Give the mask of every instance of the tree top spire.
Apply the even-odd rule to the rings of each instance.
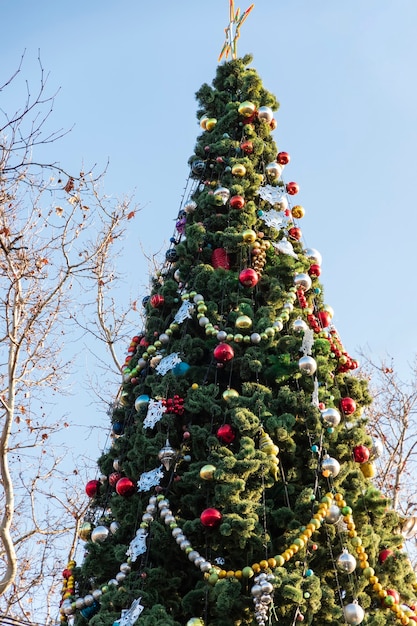
[[[225,29],[226,38],[218,59],[219,63],[224,56],[227,59],[230,53],[232,59],[237,59],[237,40],[240,35],[240,28],[254,7],[252,3],[241,16],[239,7],[235,13],[234,4],[234,0],[229,0],[229,23]]]

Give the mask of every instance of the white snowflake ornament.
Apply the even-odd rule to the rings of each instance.
[[[162,400],[158,400],[150,399],[148,406],[147,414],[143,422],[144,428],[153,428],[161,419],[163,415],[166,411],[166,407],[163,405]]]
[[[150,471],[142,473],[137,483],[138,491],[148,491],[152,488],[160,484],[160,482],[164,475],[162,469],[162,465],[160,467]]]
[[[188,300],[187,300],[185,301],[184,301],[174,317],[174,321],[178,323],[182,323],[187,319],[191,319],[192,317],[192,313],[194,310],[194,304]]]
[[[311,355],[312,349],[314,342],[314,332],[311,328],[307,328],[304,332],[302,343],[300,350],[304,355],[304,356]]]
[[[140,604],[141,598],[133,600],[131,607],[127,610],[123,610],[120,618],[117,622],[119,626],[133,626],[140,615],[144,609],[144,606]]]
[[[146,552],[146,541],[148,534],[144,528],[139,528],[137,531],[135,536],[130,543],[128,549],[126,553],[130,558],[133,563],[138,557]]]
[[[284,237],[278,242],[272,242],[273,247],[280,253],[283,254],[291,256],[297,259],[298,257],[296,253],[295,253],[292,245],[290,241],[289,241]]]
[[[175,352],[163,358],[154,370],[159,374],[164,375],[169,371],[173,369],[176,365],[182,362],[181,358],[179,357],[179,353]]]

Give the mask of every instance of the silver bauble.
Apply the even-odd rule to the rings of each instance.
[[[61,608],[61,612],[65,614],[66,615],[70,615],[74,613],[75,611],[73,606],[72,605],[72,601],[69,599],[65,599],[62,603]]]
[[[178,283],[181,282],[181,277],[180,270],[178,269],[176,269],[173,276],[175,281]]]
[[[258,110],[258,119],[259,119],[266,123],[270,124],[273,118],[273,111],[270,107],[266,106],[260,106]]]
[[[349,604],[344,607],[344,613],[345,619],[347,623],[353,626],[358,626],[363,620],[365,616],[365,613],[362,607],[355,601],[355,602]]]
[[[162,344],[166,344],[169,343],[170,337],[165,333],[161,333],[158,338],[159,340]]]
[[[226,204],[230,197],[230,191],[228,188],[224,187],[220,187],[216,189],[215,189],[213,193],[214,196],[220,196],[222,200],[223,204]]]
[[[201,556],[199,552],[195,550],[193,550],[187,554],[188,558],[191,562],[195,562],[195,560]]]
[[[325,456],[322,461],[321,467],[322,471],[328,471],[331,477],[335,477],[339,474],[340,470],[340,465],[338,461],[334,458],[329,456]]]
[[[203,317],[199,318],[198,322],[201,327],[205,327],[209,322],[209,319],[205,316],[201,316]]]
[[[224,342],[226,340],[227,334],[225,331],[219,331],[216,336],[216,337],[219,342]]]
[[[260,584],[254,584],[251,589],[251,593],[254,597],[258,597],[262,595],[262,588]]]
[[[76,599],[75,604],[75,608],[78,610],[80,610],[85,607],[85,605],[84,598],[80,597]]]
[[[312,376],[316,371],[317,369],[317,364],[314,358],[310,356],[305,356],[301,358],[300,357],[298,364],[300,371],[304,374]]]
[[[320,253],[316,249],[312,248],[308,248],[304,250],[304,254],[305,254],[307,258],[314,262],[316,264],[320,266],[322,265],[322,257]]]
[[[104,526],[100,525],[93,529],[91,533],[91,541],[95,543],[100,543],[104,542],[107,538],[110,532],[108,528]]]
[[[311,288],[312,284],[312,281],[309,275],[305,273],[300,273],[294,276],[294,284],[295,286],[303,291],[307,291]]]
[[[336,524],[340,518],[341,517],[341,513],[340,508],[336,505],[332,504],[329,508],[327,513],[325,519],[326,522],[332,524]]]
[[[130,565],[127,563],[122,563],[120,566],[120,571],[126,574],[130,573],[131,569]]]
[[[119,459],[114,459],[113,462],[113,469],[116,471],[120,471],[121,469],[121,465]]]
[[[344,549],[342,553],[338,558],[336,562],[339,571],[349,574],[355,570],[357,563],[355,557],[349,553],[347,549]]]
[[[126,574],[122,572],[118,572],[116,576],[116,580],[120,583],[124,581],[126,577]]]
[[[274,207],[281,211],[284,211],[288,209],[289,205],[287,197],[284,195],[283,195],[274,203]]]
[[[370,451],[370,460],[372,460],[381,457],[383,453],[384,449],[383,443],[382,442],[379,438],[373,437],[372,440],[372,445]]]
[[[293,330],[298,334],[300,333],[304,333],[308,328],[308,326],[304,320],[300,318],[298,318],[293,322],[292,326]]]
[[[85,606],[92,606],[94,603],[94,598],[91,594],[87,594],[89,595],[84,596],[84,600]]]
[[[322,411],[321,410],[321,415],[324,422],[329,426],[333,427],[337,426],[340,422],[341,420],[341,416],[338,410],[332,407],[327,408]]]
[[[177,454],[170,444],[168,439],[167,439],[164,447],[160,450],[158,454],[158,458],[164,466],[166,470],[170,469],[175,461]]]
[[[102,595],[102,593],[101,589],[96,589],[94,590],[93,590],[91,595],[93,596],[94,600],[99,600]]]
[[[278,180],[281,175],[283,167],[279,164],[276,162],[272,162],[267,165],[266,164],[265,170],[267,177],[271,180]]]
[[[186,213],[193,213],[197,207],[197,206],[196,202],[192,201],[188,201],[184,206],[184,209]]]
[[[251,343],[255,344],[259,344],[261,341],[261,337],[259,333],[252,333],[250,336]]]
[[[417,535],[417,516],[412,516],[403,522],[400,528],[400,532],[402,536],[406,539],[411,539]]]

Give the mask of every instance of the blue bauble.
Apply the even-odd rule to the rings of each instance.
[[[113,433],[116,435],[122,435],[124,431],[124,424],[121,422],[114,422],[112,426]]]
[[[173,369],[172,371],[174,375],[174,376],[178,377],[183,376],[187,373],[190,368],[190,365],[184,362],[180,362],[182,363],[178,363]]]

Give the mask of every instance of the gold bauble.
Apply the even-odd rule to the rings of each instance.
[[[207,464],[200,469],[200,478],[203,480],[209,481],[213,480],[213,476],[216,469],[215,465]]]
[[[365,478],[371,478],[375,476],[375,467],[373,463],[368,461],[364,463],[360,464],[360,468]]]
[[[247,243],[253,243],[256,239],[256,235],[255,231],[251,230],[252,229],[247,229],[242,232],[242,237],[244,242]]]
[[[239,397],[239,393],[234,389],[227,389],[223,392],[222,397],[226,402]]]
[[[304,207],[303,207],[300,205],[295,205],[291,210],[292,217],[293,217],[296,219],[300,219],[304,217],[305,213]]]
[[[199,124],[200,122],[200,127],[204,130],[206,130],[206,125],[208,118],[208,116],[207,115],[203,115],[200,119]]]
[[[238,163],[233,166],[231,171],[233,176],[243,177],[246,173],[246,168],[242,163]]]
[[[206,131],[210,131],[215,127],[217,123],[217,119],[215,118],[208,118],[205,123],[205,129]]]
[[[256,109],[256,105],[253,103],[249,101],[243,101],[239,106],[238,110],[239,114],[243,116],[244,117],[250,117],[255,113]]]
[[[86,541],[90,539],[93,528],[92,524],[89,522],[83,522],[80,526],[78,532],[78,536],[81,540]]]
[[[240,315],[236,320],[235,324],[236,328],[241,329],[250,329],[252,326],[252,321],[250,317],[246,315]]]

